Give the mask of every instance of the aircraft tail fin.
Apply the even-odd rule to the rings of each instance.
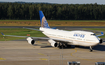
[[[42,11],[39,11],[40,20],[41,26],[42,27],[46,28],[50,28],[46,19]]]

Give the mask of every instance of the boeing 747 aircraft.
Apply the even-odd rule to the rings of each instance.
[[[92,47],[97,45],[103,43],[102,39],[101,39],[98,37],[104,35],[102,31],[101,34],[102,35],[95,35],[95,33],[86,31],[83,31],[79,30],[81,31],[77,30],[73,31],[68,31],[56,29],[50,28],[46,19],[42,11],[39,11],[40,19],[41,26],[38,31],[40,31],[49,38],[39,37],[31,37],[23,36],[9,35],[4,35],[3,33],[1,34],[5,36],[20,37],[27,37],[27,39],[28,43],[33,45],[35,42],[34,38],[48,40],[52,47],[59,47],[59,48],[63,47],[67,47],[69,45],[74,45],[83,46],[90,47],[90,51],[92,51]],[[36,30],[36,29],[31,28],[27,28],[27,29]]]

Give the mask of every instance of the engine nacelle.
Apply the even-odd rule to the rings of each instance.
[[[103,41],[100,37],[100,43],[99,41],[100,44],[104,42]]]
[[[36,40],[34,40],[30,37],[29,36],[26,40],[29,42],[27,43],[34,45],[35,41]]]
[[[57,43],[55,41],[51,39],[52,40],[47,40],[50,42],[52,47],[57,47]]]

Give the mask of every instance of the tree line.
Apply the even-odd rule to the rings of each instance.
[[[27,3],[23,4],[17,3],[0,3],[0,19],[3,20],[9,19],[24,20],[39,20],[39,10],[42,10],[44,14],[48,20],[105,20],[105,5],[100,5],[96,3],[94,4],[42,4],[44,3],[37,4]]]

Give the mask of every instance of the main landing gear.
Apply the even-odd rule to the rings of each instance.
[[[90,47],[90,52],[94,51],[93,50],[91,46]]]
[[[67,48],[67,44],[65,43],[60,43],[59,41],[58,46],[58,48],[61,49],[65,48],[66,46]]]

